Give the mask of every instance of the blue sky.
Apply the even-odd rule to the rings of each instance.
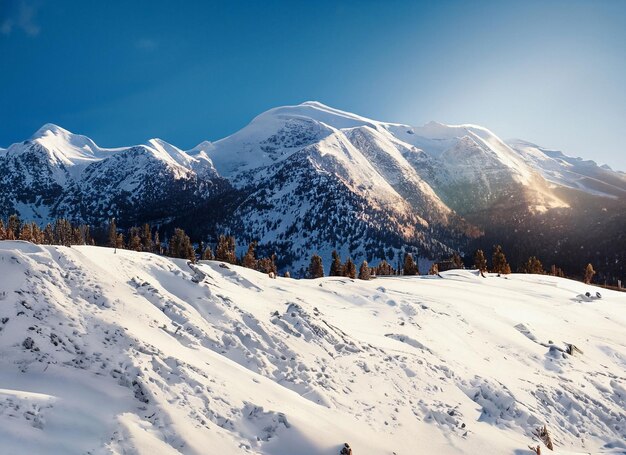
[[[89,136],[102,146],[130,145],[157,136],[187,149],[204,140],[217,140],[243,127],[256,115],[270,107],[313,100],[378,119],[419,125],[431,120],[447,123],[476,123],[487,127],[503,138],[518,137],[626,170],[626,152],[623,137],[626,121],[626,1],[384,1],[227,1],[221,2],[123,1],[0,0],[0,147],[26,138],[47,121]]]

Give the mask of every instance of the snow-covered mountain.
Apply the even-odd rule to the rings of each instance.
[[[520,141],[504,142],[488,129],[473,125],[445,125],[433,122],[417,127],[373,120],[313,102],[281,107],[260,114],[250,124],[229,137],[213,142],[205,141],[187,152],[156,138],[141,145],[111,149],[100,148],[89,138],[71,133],[54,125],[45,125],[28,140],[0,151],[0,216],[5,217],[16,212],[24,219],[45,222],[58,216],[98,225],[115,216],[122,227],[147,222],[155,224],[169,223],[192,227],[202,236],[211,236],[218,232],[233,232],[242,241],[258,239],[268,252],[277,251],[283,267],[301,272],[312,250],[328,255],[333,248],[358,260],[380,258],[396,261],[400,250],[411,250],[423,257],[442,256],[467,245],[469,239],[499,223],[506,225],[533,215],[560,210],[585,211],[593,198],[624,200],[626,175]],[[581,209],[581,194],[586,198]]]
[[[469,454],[530,455],[527,446],[541,444],[532,433],[544,423],[551,432],[557,454],[595,453],[616,454],[626,451],[626,295],[551,276],[530,275],[486,276],[467,270],[448,271],[436,276],[378,278],[367,282],[334,277],[313,280],[275,279],[251,270],[209,261],[190,266],[186,261],[128,251],[94,247],[44,247],[21,242],[2,241],[0,253],[0,452],[15,455],[35,454],[197,454],[336,455],[345,441],[360,455]],[[587,298],[583,293],[600,291],[603,299]]]
[[[171,218],[177,210],[191,209],[200,200],[207,199],[223,189],[225,182],[219,178],[209,158],[204,154],[189,154],[159,139],[153,139],[142,145],[112,149],[99,148],[90,138],[74,134],[58,126],[47,124],[37,131],[29,140],[14,144],[0,153],[0,206],[2,214],[17,213],[24,219],[43,223],[60,216],[88,223],[99,223],[108,218],[116,216],[130,223]]]
[[[364,258],[372,251],[397,251],[406,243],[427,254],[450,251],[456,234],[452,221],[458,218],[401,154],[404,146],[387,131],[384,124],[330,108],[318,103],[309,102],[301,105],[273,109],[258,116],[245,128],[229,137],[214,143],[208,152],[218,172],[247,193],[247,198],[234,211],[228,226],[240,226],[239,231],[283,253],[302,259],[289,262],[297,272],[305,266],[311,251],[317,251],[327,256],[335,247],[343,255]],[[440,229],[439,236],[430,235],[431,230]]]
[[[593,161],[569,157],[559,151],[549,150],[528,142],[520,140],[509,140],[508,144],[536,169],[540,171],[544,178],[554,184],[581,190],[589,193],[607,197],[622,198],[626,197],[626,174],[622,172],[616,172],[607,166],[599,166]]]

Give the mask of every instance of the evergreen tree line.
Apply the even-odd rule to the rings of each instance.
[[[419,270],[410,253],[405,254],[403,269],[394,269],[386,260],[382,260],[376,267],[370,267],[366,259],[362,262],[358,270],[358,276],[356,265],[349,256],[344,264],[337,250],[333,250],[329,276],[337,276],[355,279],[368,280],[375,276],[396,275],[401,271],[403,275],[419,275]],[[317,254],[313,254],[307,269],[306,277],[312,279],[319,278],[324,276],[324,268],[322,258]]]
[[[258,258],[256,253],[258,241],[251,241],[248,245],[247,251],[242,257],[238,258],[236,254],[236,240],[234,236],[230,236],[220,235],[214,252],[209,245],[205,247],[201,242],[199,248],[202,252],[200,256],[203,260],[215,260],[231,264],[238,265],[265,273],[270,273],[277,274],[277,269],[276,262],[277,258],[274,253],[268,257],[262,257]]]
[[[419,275],[420,271],[417,264],[410,253],[406,253],[402,266],[395,269],[385,260],[381,261],[376,267],[370,267],[367,261],[363,261],[359,269],[358,278],[364,280],[368,280],[375,276],[396,275]],[[511,267],[501,246],[495,245],[492,255],[492,268],[489,267],[483,250],[477,249],[473,256],[473,268],[478,269],[481,273],[488,272],[503,274],[511,274]],[[357,277],[356,266],[350,257],[343,264],[338,253],[335,249],[332,253],[332,259],[329,276],[341,276],[353,279]],[[563,270],[555,265],[552,265],[549,271],[545,270],[540,260],[536,256],[532,256],[518,268],[518,273],[537,274],[547,274],[560,277],[565,277]],[[318,254],[314,254],[311,258],[307,271],[306,277],[311,279],[324,277],[324,270],[322,258]],[[464,261],[458,253],[454,253],[451,258],[443,262],[448,263],[449,268],[458,269],[464,268]],[[595,273],[592,264],[587,264],[583,274],[585,283],[591,283]],[[439,274],[439,266],[436,261],[431,267],[428,274]]]
[[[107,226],[97,228],[94,236],[90,226],[82,224],[75,225],[66,219],[58,219],[53,223],[48,224],[42,229],[36,222],[22,222],[17,215],[11,215],[6,222],[0,219],[0,240],[23,240],[36,244],[69,246],[74,245],[87,245],[106,246],[112,248],[154,253],[176,258],[186,259],[195,262],[197,258],[205,260],[216,260],[232,264],[240,265],[266,273],[277,273],[276,256],[256,258],[257,241],[251,242],[245,255],[241,258],[236,257],[236,239],[232,236],[220,235],[214,252],[211,247],[206,245],[201,241],[195,250],[190,238],[183,229],[175,228],[170,238],[165,237],[163,243],[160,238],[159,230],[146,223],[140,227],[134,226],[124,230],[118,228],[115,219],[111,219]]]
[[[489,271],[487,263],[483,250],[479,249],[474,253],[473,260],[473,267],[483,272],[490,271],[494,273],[505,274],[511,273],[511,268],[506,258],[504,251],[500,245],[495,245],[492,256],[492,266]],[[535,256],[531,256],[517,269],[518,273],[537,274],[546,274],[561,277],[566,277],[562,269],[553,264],[547,272],[540,260]],[[588,263],[583,272],[583,282],[590,284],[595,274],[592,264]]]
[[[0,219],[0,240],[22,240],[37,244],[61,245],[68,246],[80,244],[93,244],[89,226],[84,224],[78,225],[74,225],[66,219],[58,219],[53,223],[48,224],[42,229],[36,222],[22,222],[17,215],[11,215],[6,222]]]
[[[197,258],[204,260],[215,260],[237,265],[267,273],[277,274],[276,255],[258,258],[255,253],[259,242],[253,241],[249,243],[246,253],[239,259],[236,254],[236,240],[234,236],[219,235],[215,250],[201,241],[195,250],[190,238],[183,229],[175,228],[171,238],[161,242],[158,230],[147,224],[140,227],[134,226],[123,232],[117,228],[115,219],[110,220],[106,229],[107,234],[105,242],[97,242],[97,238],[102,236],[93,236],[90,226],[83,224],[73,225],[69,220],[61,218],[47,224],[43,229],[35,222],[22,222],[17,215],[11,215],[6,221],[0,220],[0,240],[22,240],[36,244],[59,245],[67,246],[76,245],[97,245],[160,254],[176,258],[182,258],[195,262]],[[410,252],[405,254],[403,263],[395,269],[384,259],[375,267],[371,267],[365,259],[357,270],[357,266],[350,257],[343,263],[338,252],[333,250],[329,275],[368,280],[375,276],[394,275],[419,275],[420,271]],[[501,274],[511,274],[511,267],[501,246],[496,244],[493,250],[490,269],[482,249],[476,250],[473,256],[473,267],[483,273],[488,271]],[[553,264],[548,272],[536,256],[532,256],[517,269],[518,273],[543,274],[565,277],[563,270]],[[311,258],[306,274],[307,278],[317,278],[325,276],[322,258],[315,253]],[[592,265],[588,263],[582,274],[584,283],[590,283],[596,273]],[[447,262],[450,268],[464,268],[463,260],[457,252]],[[440,271],[438,264],[434,263],[428,274],[436,274]]]

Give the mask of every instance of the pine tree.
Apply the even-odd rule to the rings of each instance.
[[[83,232],[84,240],[86,244],[90,244],[93,245],[95,244],[94,240],[91,235],[91,229],[89,225],[83,225],[82,224],[81,229]]]
[[[592,281],[593,277],[596,273],[591,263],[589,263],[586,267],[584,273],[584,283],[589,285]]]
[[[214,256],[211,248],[210,245],[207,245],[206,249],[204,251],[202,256],[202,260],[213,260],[214,258]]]
[[[7,224],[7,238],[10,240],[15,240],[19,238],[20,234],[21,225],[21,221],[18,216],[18,215],[14,214],[9,217]]]
[[[349,256],[343,267],[343,276],[348,277],[354,279],[356,278],[356,273],[357,273],[355,264]]]
[[[479,271],[483,273],[487,271],[487,261],[484,255],[484,253],[482,249],[477,249],[474,255],[474,268],[478,269]]]
[[[176,228],[174,233],[170,240],[168,248],[168,256],[178,258],[186,259],[190,261],[195,262],[195,256],[193,247],[190,239],[182,229]]]
[[[76,245],[80,245],[85,243],[82,231],[77,227],[72,227],[72,229],[71,244]]]
[[[257,261],[255,257],[255,250],[257,245],[257,241],[252,241],[249,245],[246,253],[242,259],[242,266],[246,268],[255,269],[257,268]]]
[[[368,263],[364,260],[360,266],[358,278],[361,280],[369,280],[371,279],[371,275],[370,270]]]
[[[55,241],[56,244],[64,246],[70,246],[72,243],[72,237],[73,235],[71,223],[65,219],[61,218],[56,220],[53,229]]]
[[[89,243],[90,239],[90,231],[89,226],[85,225],[79,225],[73,229],[73,244],[81,245],[85,245]]]
[[[33,239],[31,225],[27,222],[26,225],[25,223],[20,231],[19,240],[27,241],[28,242],[32,242]]]
[[[419,275],[419,272],[417,264],[415,263],[411,254],[410,253],[406,253],[404,258],[403,271],[404,275],[408,275],[410,276],[415,275]]]
[[[331,264],[329,276],[343,276],[343,272],[344,268],[342,264],[341,259],[337,251],[333,249],[332,256],[332,262]]]
[[[495,246],[492,258],[493,272],[501,274],[507,274],[511,273],[510,265],[508,263],[505,255],[500,244]]]
[[[153,246],[153,252],[155,252],[157,254],[162,254],[161,244],[158,230],[155,231]]]
[[[139,252],[142,251],[142,244],[141,237],[140,237],[135,229],[134,231],[131,231],[131,233],[129,241],[129,249],[132,250]]]
[[[118,244],[118,240],[117,229],[116,225],[115,218],[112,218],[109,223],[108,234],[108,246],[111,248],[116,248]]]
[[[431,275],[435,275],[439,274],[439,272],[438,263],[434,262],[429,269],[428,274]]]
[[[455,252],[452,257],[451,259],[452,265],[454,269],[464,269],[463,262],[460,255],[459,254]]]
[[[124,235],[121,233],[119,233],[116,237],[116,239],[114,247],[119,249],[123,249],[124,247]]]
[[[285,273],[283,275],[284,278],[291,278],[291,275],[289,271],[285,271]]]
[[[309,266],[307,272],[307,277],[311,279],[319,278],[324,276],[324,273],[322,259],[319,255],[315,254],[311,257]]]
[[[146,223],[143,226],[142,232],[141,236],[142,250],[146,252],[152,252],[153,250],[153,246],[151,230],[150,225]]]
[[[0,218],[0,241],[2,240],[6,240],[6,230],[3,222]]]
[[[48,245],[52,245],[55,244],[54,233],[53,229],[51,224],[48,223],[44,229],[43,234],[43,243]]]
[[[203,241],[201,240],[195,250],[195,253],[196,257],[202,258],[203,255],[205,250],[205,246]]]
[[[43,232],[40,228],[38,224],[32,221],[31,226],[32,238],[32,242],[36,244],[43,244],[44,242]]]
[[[376,275],[379,276],[384,276],[393,275],[394,271],[390,264],[385,260],[382,260],[378,265],[376,268]]]
[[[532,256],[521,266],[520,270],[522,273],[533,274],[543,274],[545,273],[541,262],[535,256]]]
[[[237,263],[235,251],[236,247],[235,238],[231,236],[220,235],[216,249],[215,255],[217,260],[233,264]]]
[[[275,263],[277,255],[273,254],[269,257],[262,258],[257,261],[257,270],[266,273],[274,273],[275,276],[277,272],[277,268]]]
[[[558,277],[565,277],[563,270],[555,265],[553,265],[551,266],[550,275]]]

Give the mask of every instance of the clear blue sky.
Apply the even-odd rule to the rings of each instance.
[[[431,120],[447,123],[475,123],[488,127],[503,138],[518,137],[626,170],[626,1],[377,1],[226,1],[222,2],[122,1],[0,0],[0,147],[27,138],[46,121],[89,136],[102,146],[130,145],[157,136],[187,149],[203,140],[216,140],[241,128],[257,114],[272,107],[312,100],[382,120],[421,124]]]

